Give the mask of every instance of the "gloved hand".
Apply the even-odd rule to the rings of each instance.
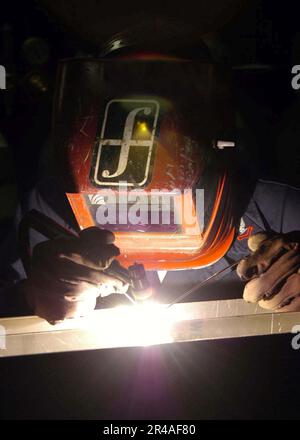
[[[119,250],[114,244],[114,235],[109,231],[101,230],[95,226],[82,231],[78,237],[62,238],[43,242],[35,246],[33,250],[31,270],[28,279],[23,282],[21,289],[24,294],[29,305],[34,313],[53,324],[66,318],[72,318],[85,315],[95,308],[97,296],[104,296],[114,293],[123,293],[127,291],[128,284],[104,272],[110,265],[115,257],[119,255]]]
[[[298,233],[280,234],[269,235],[265,233],[259,233],[249,238],[248,242],[248,246],[252,253],[250,256],[242,260],[237,267],[237,273],[242,280],[247,281],[244,291],[244,299],[249,302],[257,303],[263,308],[275,311],[300,311],[300,242]]]

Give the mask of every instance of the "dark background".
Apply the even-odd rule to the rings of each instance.
[[[300,168],[298,115],[299,93],[291,88],[291,67],[300,62],[300,29],[297,11],[297,1],[289,0],[283,4],[269,0],[251,0],[229,20],[203,35],[204,42],[209,46],[214,61],[229,63],[233,68],[233,83],[236,108],[251,134],[252,139],[248,147],[250,154],[249,166],[255,168],[259,176],[300,186]],[[7,73],[7,90],[0,92],[0,237],[6,230],[14,211],[17,198],[35,186],[36,181],[48,171],[52,160],[51,149],[51,116],[55,79],[58,59],[83,55],[99,55],[101,42],[92,41],[62,24],[42,7],[39,1],[27,0],[19,2],[13,0],[3,4],[0,17],[0,63],[5,66]],[[187,53],[196,58],[199,52],[199,34],[186,44]],[[111,15],[107,20],[100,16],[99,29],[102,20],[112,22],[115,17]],[[159,18],[158,2],[153,2],[155,12]],[[122,14],[115,8],[116,17],[122,21]],[[106,40],[110,33],[106,30]],[[138,34],[133,39],[140,39]],[[147,11],[151,11],[149,4]]]
[[[6,359],[0,361],[0,414],[2,418],[72,418],[173,418],[300,418],[300,352],[292,350],[289,335],[225,341],[190,343],[149,349],[148,355],[141,349],[93,351]],[[232,64],[234,68],[234,91],[238,111],[255,139],[250,145],[250,166],[255,166],[259,176],[300,186],[299,126],[298,117],[300,109],[299,92],[291,88],[291,69],[294,64],[300,64],[300,19],[296,1],[275,2],[270,0],[248,1],[247,6],[230,21],[212,32],[205,33],[204,40],[211,50],[215,60]],[[84,54],[99,55],[99,47],[65,28],[31,0],[19,2],[13,0],[1,5],[0,28],[1,62],[7,69],[7,90],[0,92],[0,239],[11,223],[17,199],[34,186],[39,177],[43,176],[51,160],[51,109],[57,63],[60,58]],[[153,356],[153,371],[146,367],[140,378],[136,376],[137,367],[147,356]],[[193,43],[189,49],[197,57],[198,43]],[[150,391],[152,383],[157,383],[157,387]],[[162,377],[155,377],[158,369]]]
[[[233,340],[185,343],[143,348],[117,349],[30,356],[2,359],[0,363],[1,380],[0,384],[1,402],[0,409],[1,419],[97,419],[102,420],[125,419],[129,420],[144,419],[176,420],[187,419],[299,419],[300,404],[299,397],[299,363],[300,351],[291,349],[291,335]]]

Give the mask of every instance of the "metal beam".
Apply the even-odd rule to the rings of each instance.
[[[97,349],[120,347],[140,346],[188,341],[197,341],[210,339],[233,338],[290,333],[294,325],[300,325],[300,312],[284,313],[269,313],[256,305],[248,304],[242,300],[214,301],[177,304],[168,309],[163,305],[153,305],[149,307],[128,306],[109,309],[96,310],[87,318],[70,319],[54,326],[50,325],[44,320],[35,316],[17,317],[0,319],[0,357]]]

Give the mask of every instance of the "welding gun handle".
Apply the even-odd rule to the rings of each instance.
[[[49,239],[54,239],[60,237],[78,237],[78,234],[67,229],[62,226],[44,214],[34,209],[25,214],[20,223],[19,229],[23,234],[28,234],[30,229],[33,229],[40,233]]]
[[[62,226],[44,214],[36,210],[32,210],[25,214],[21,221],[19,225],[18,236],[18,243],[20,256],[25,270],[26,274],[29,275],[31,263],[31,259],[32,251],[30,245],[30,233],[29,235],[31,229],[35,230],[44,236],[49,239],[55,239],[59,237],[78,237],[78,234],[67,229]]]

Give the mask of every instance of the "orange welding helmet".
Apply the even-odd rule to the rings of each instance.
[[[231,136],[234,126],[234,114],[226,79],[227,73],[225,69],[210,63],[169,56],[155,56],[147,54],[131,60],[126,56],[118,58],[81,58],[62,61],[59,67],[54,116],[54,135],[60,162],[62,164],[67,196],[80,228],[86,228],[93,225],[112,230],[116,237],[116,244],[121,250],[120,262],[127,267],[135,262],[143,263],[146,269],[167,270],[203,267],[214,263],[226,253],[231,245],[235,234],[235,221],[232,202],[232,186],[227,169],[227,155],[234,150],[234,141]]]

